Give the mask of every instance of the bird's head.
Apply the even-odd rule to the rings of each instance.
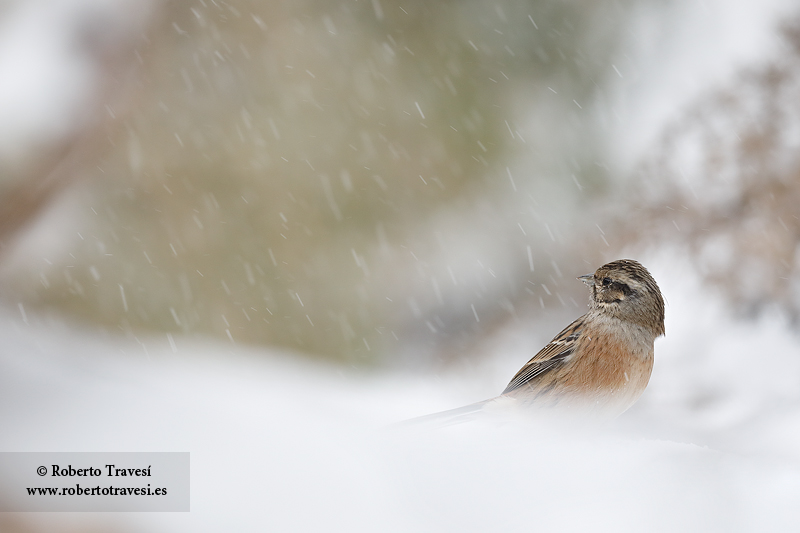
[[[664,334],[664,300],[655,280],[645,267],[635,260],[623,259],[608,263],[598,268],[594,274],[578,277],[592,289],[590,307],[603,311],[619,318],[641,324],[652,329],[657,336]]]

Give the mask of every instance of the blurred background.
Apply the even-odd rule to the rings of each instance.
[[[729,316],[732,324],[776,324],[781,354],[795,351],[800,306],[800,12],[791,1],[741,2],[671,0],[609,1],[239,0],[3,0],[0,4],[0,297],[6,329],[31,338],[65,327],[142,348],[162,344],[169,353],[204,344],[221,347],[214,357],[223,361],[232,350],[266,360],[281,352],[299,365],[324,364],[335,370],[436,375],[449,369],[484,369],[491,358],[513,361],[471,392],[501,388],[533,351],[586,309],[586,290],[575,278],[621,256],[641,259],[664,287],[686,285],[667,310],[687,327],[672,351],[692,358],[705,331],[692,329],[692,301],[716,302],[712,316]],[[726,355],[700,357],[709,377],[653,397],[674,401],[685,420],[739,389],[714,388],[715,363],[726,365]],[[680,380],[688,360],[677,357],[663,374]],[[421,404],[395,413],[423,414],[428,408]],[[21,357],[7,340],[6,357]]]
[[[641,108],[647,92],[679,102],[698,89],[659,63],[691,36],[692,8],[682,2],[435,2],[414,1],[172,2],[109,0],[57,0],[3,3],[0,114],[0,294],[7,305],[27,312],[46,310],[129,336],[156,333],[213,336],[230,342],[290,348],[309,355],[359,365],[398,363],[412,366],[463,357],[473,343],[500,325],[543,315],[560,322],[582,311],[586,297],[574,278],[609,260],[675,241],[696,259],[701,272],[747,313],[774,303],[796,318],[799,304],[797,105],[798,26],[786,21],[762,42],[745,39],[756,51],[772,45],[776,52],[680,109],[669,109],[669,121]]]

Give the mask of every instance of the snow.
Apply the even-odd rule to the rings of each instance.
[[[800,368],[798,338],[775,316],[753,324],[730,317],[718,296],[702,289],[692,271],[664,253],[647,259],[667,298],[667,336],[657,341],[655,374],[641,401],[611,425],[587,430],[520,419],[471,423],[442,429],[391,428],[393,421],[485,398],[470,394],[493,393],[526,357],[530,339],[497,339],[508,353],[472,370],[425,376],[373,371],[347,371],[290,354],[175,337],[175,352],[165,338],[130,340],[82,330],[28,312],[26,325],[16,309],[7,309],[0,327],[0,424],[0,451],[191,451],[191,512],[81,515],[86,522],[123,527],[128,531],[485,531],[490,530],[523,531],[727,531],[788,530],[800,527]],[[58,514],[29,517],[47,529],[59,523]],[[544,338],[552,332],[535,331]]]

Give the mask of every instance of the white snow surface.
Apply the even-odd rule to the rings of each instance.
[[[800,343],[777,316],[755,322],[741,322],[729,316],[721,299],[702,289],[689,268],[677,268],[664,258],[649,261],[667,299],[667,337],[657,340],[654,378],[639,403],[609,426],[580,430],[519,419],[471,423],[440,429],[386,428],[400,419],[483,399],[499,391],[534,347],[544,343],[555,332],[538,330],[534,323],[497,340],[504,354],[487,360],[482,368],[432,376],[349,370],[284,353],[176,338],[174,352],[165,338],[131,341],[74,329],[27,313],[6,309],[0,327],[0,451],[191,451],[191,513],[42,514],[23,517],[46,530],[59,530],[65,517],[73,524],[98,524],[131,532],[280,531],[783,531],[800,529]]]

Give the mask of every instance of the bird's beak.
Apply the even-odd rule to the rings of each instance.
[[[588,286],[592,286],[594,283],[594,276],[593,274],[590,274],[581,276],[575,278],[583,282]]]

